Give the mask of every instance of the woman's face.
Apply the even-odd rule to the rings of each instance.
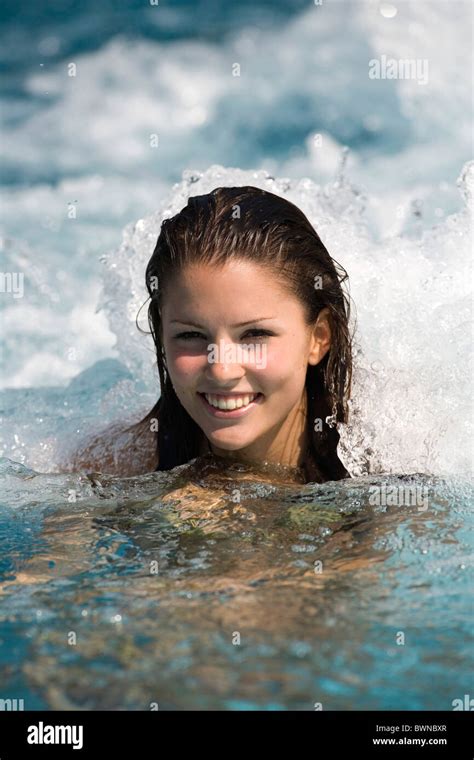
[[[322,311],[314,328],[306,326],[302,304],[291,294],[287,293],[274,276],[261,266],[241,259],[219,267],[199,265],[188,266],[173,280],[164,296],[162,316],[163,326],[163,342],[169,374],[178,399],[205,434],[215,453],[229,456],[229,452],[238,452],[241,458],[252,461],[280,461],[277,451],[287,445],[289,432],[294,429],[301,407],[308,364],[318,364],[330,347],[330,330],[326,310]],[[230,410],[215,408],[215,404],[227,404],[232,407],[243,405]]]

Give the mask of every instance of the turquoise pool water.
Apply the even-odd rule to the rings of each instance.
[[[116,709],[415,710],[448,710],[471,689],[472,657],[472,483],[421,476],[363,477],[320,485],[279,482],[241,467],[226,474],[207,457],[173,471],[126,479],[72,475],[41,475],[5,460],[2,465],[3,497],[0,514],[1,570],[0,625],[0,697],[24,699],[25,709]],[[373,493],[424,494],[428,500],[388,506],[374,503]]]

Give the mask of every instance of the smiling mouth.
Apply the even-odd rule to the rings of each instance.
[[[207,403],[211,408],[225,412],[229,412],[248,407],[254,402],[259,402],[263,397],[263,393],[256,393],[236,395],[210,394],[197,392]]]

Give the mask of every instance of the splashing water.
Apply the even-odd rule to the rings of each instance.
[[[281,194],[303,207],[331,253],[349,272],[356,318],[355,374],[350,426],[341,430],[340,455],[351,474],[420,472],[439,475],[472,471],[471,330],[472,163],[465,164],[472,152],[469,116],[472,98],[461,49],[469,50],[471,5],[459,1],[454,15],[444,2],[404,3],[403,11],[387,18],[370,3],[342,1],[315,8],[296,2],[272,4],[272,21],[266,7],[245,2],[237,15],[231,5],[219,11],[219,28],[228,30],[220,45],[212,38],[190,39],[190,8],[176,12],[162,31],[153,13],[125,3],[123,12],[133,17],[138,37],[132,40],[106,33],[115,23],[97,26],[96,9],[84,2],[80,47],[71,29],[60,25],[53,9],[45,27],[41,20],[24,31],[25,39],[6,33],[1,51],[8,72],[21,68],[22,99],[12,99],[7,85],[3,91],[7,162],[2,200],[5,233],[1,250],[3,271],[25,272],[25,298],[1,300],[4,344],[2,454],[39,470],[58,470],[78,441],[112,420],[137,419],[160,396],[151,343],[135,329],[135,316],[145,301],[144,270],[164,217],[181,210],[190,196],[224,185],[253,184]],[[429,84],[423,87],[416,79],[372,80],[367,75],[369,61],[384,55],[398,59],[410,58],[413,50],[430,62]],[[64,45],[77,65],[78,77],[64,77]],[[38,51],[45,61],[39,71],[28,35],[38,27]],[[229,79],[226,62],[242,61],[242,76]],[[148,137],[156,131],[167,151],[151,151]],[[242,169],[225,168],[230,155],[239,155]],[[77,208],[77,219],[64,218],[70,203]],[[102,294],[97,261],[104,255]],[[167,189],[186,165],[183,181]],[[155,38],[138,36],[151,24]],[[88,114],[88,130],[79,130],[83,115]],[[118,245],[118,233],[126,222],[122,245]]]
[[[471,386],[472,351],[471,250],[472,229],[471,225],[473,162],[465,166],[458,182],[465,208],[418,236],[402,235],[382,241],[373,241],[363,220],[365,197],[349,183],[342,170],[335,181],[321,188],[308,179],[297,182],[269,177],[268,172],[247,172],[215,166],[203,173],[188,171],[153,215],[126,226],[120,248],[106,255],[100,307],[116,335],[116,350],[120,361],[101,361],[71,382],[67,389],[5,390],[4,454],[36,468],[54,470],[78,441],[113,420],[137,419],[150,409],[160,394],[151,336],[139,332],[134,321],[140,311],[140,326],[146,330],[146,292],[143,273],[155,244],[162,220],[178,212],[192,195],[204,194],[216,187],[251,184],[282,195],[300,207],[314,225],[331,254],[349,272],[354,328],[354,378],[349,426],[341,426],[340,456],[351,475],[386,472],[402,474],[413,472],[440,475],[471,472],[472,411]]]

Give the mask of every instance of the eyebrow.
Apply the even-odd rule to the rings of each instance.
[[[262,317],[260,318],[255,318],[255,319],[236,324],[231,326],[233,328],[241,327],[258,322],[268,320],[275,319],[275,317]],[[180,323],[178,324],[190,325],[196,327],[200,329],[205,329],[205,328],[191,321],[175,320],[171,320],[170,324]]]

